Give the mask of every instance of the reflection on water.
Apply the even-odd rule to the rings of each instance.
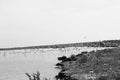
[[[28,73],[32,73],[38,71],[40,71],[42,77],[52,78],[52,80],[53,80],[54,76],[60,71],[56,69],[55,70],[55,65],[58,61],[57,58],[64,55],[66,56],[70,56],[72,54],[77,54],[83,51],[89,51],[101,49],[105,49],[106,48],[101,48],[85,47],[69,47],[71,48],[66,48],[52,49],[48,48],[50,49],[32,49],[14,50],[4,51],[0,51],[0,80],[28,80],[27,76],[25,75],[26,71]]]

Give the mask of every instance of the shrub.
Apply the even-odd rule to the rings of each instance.
[[[41,80],[40,74],[41,73],[37,71],[37,72],[30,75],[29,73],[25,73],[29,79],[30,80]],[[45,80],[49,80],[51,79],[45,78],[42,79]]]
[[[40,80],[40,73],[39,72],[35,72],[37,73],[33,73],[31,76],[29,73],[25,73],[29,79],[30,80]]]
[[[58,60],[63,61],[67,59],[67,57],[65,56],[61,56],[63,57],[58,57]]]

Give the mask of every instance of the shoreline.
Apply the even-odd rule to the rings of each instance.
[[[120,63],[120,56],[119,58],[120,54],[119,55],[120,51],[120,47],[117,47],[117,48],[101,50],[97,50],[95,53],[95,51],[87,52],[82,52],[82,53],[77,55],[73,55],[69,57],[63,56],[58,58],[59,62],[60,60],[61,62],[56,64],[61,71],[60,71],[56,77],[60,80],[120,80],[120,67],[119,69]]]
[[[43,45],[39,46],[33,46],[23,47],[19,47],[5,48],[0,48],[0,51],[9,50],[15,50],[28,49],[36,49],[41,48],[42,49],[51,48],[56,49],[57,48],[61,48],[74,47],[119,47],[120,45],[120,40],[103,40],[103,41],[89,42],[76,43],[62,44],[49,45],[45,45],[41,46]]]

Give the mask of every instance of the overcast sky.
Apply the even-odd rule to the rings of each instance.
[[[0,0],[0,47],[5,47],[26,46],[39,45],[54,44],[69,43],[85,41],[95,41],[99,40],[116,39],[120,39],[120,28],[119,30],[120,24],[120,0]]]

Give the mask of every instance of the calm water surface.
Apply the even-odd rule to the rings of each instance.
[[[42,78],[44,77],[51,78],[51,80],[53,80],[55,75],[60,71],[57,69],[55,69],[55,65],[58,61],[57,58],[61,56],[69,56],[73,54],[78,54],[82,52],[83,51],[88,51],[105,49],[106,48],[101,48],[85,47],[69,47],[71,48],[55,49],[37,49],[15,50],[4,51],[0,51],[0,80],[28,80],[27,75],[26,77],[25,73],[32,73],[38,71],[40,71]]]

